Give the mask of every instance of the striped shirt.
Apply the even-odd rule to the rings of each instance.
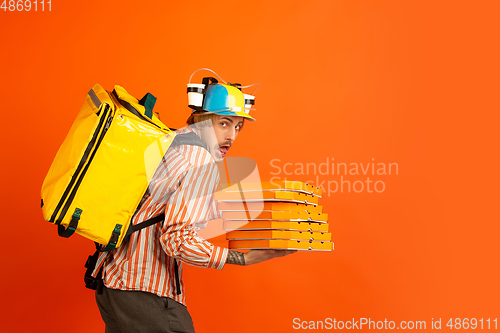
[[[161,297],[169,297],[185,305],[184,288],[182,277],[183,263],[199,267],[223,269],[229,249],[216,246],[197,236],[197,232],[209,221],[219,217],[214,198],[214,193],[219,183],[218,169],[210,153],[202,147],[191,145],[179,145],[170,148],[153,176],[148,189],[132,219],[134,225],[165,212],[165,221],[132,233],[129,240],[125,242],[117,249],[108,253],[103,253],[99,256],[94,275],[103,267],[103,282],[106,287],[123,290],[138,290],[153,293]],[[174,259],[177,259],[181,294],[177,294],[175,280]],[[178,134],[192,132],[190,126],[178,131]]]

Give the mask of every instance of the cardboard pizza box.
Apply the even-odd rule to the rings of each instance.
[[[230,240],[228,243],[229,249],[271,249],[294,250],[324,251],[333,251],[333,242],[324,242],[316,241],[318,242],[287,240]]]
[[[331,233],[321,232],[297,231],[271,230],[264,230],[242,231],[238,230],[236,231],[232,231],[226,234],[226,239],[231,240],[272,239],[295,240],[318,241],[332,241]]]
[[[218,209],[220,212],[227,211],[295,211],[309,213],[322,213],[322,206],[316,205],[311,205],[299,203],[279,202],[228,202],[220,201],[217,203]]]
[[[215,200],[223,201],[228,202],[235,202],[242,201],[251,202],[268,201],[275,202],[273,201],[282,202],[291,202],[308,204],[317,205],[319,197],[312,195],[302,193],[298,192],[289,191],[273,190],[267,191],[247,191],[239,192],[237,191],[233,192],[225,191],[215,192]]]
[[[327,222],[328,220],[328,214],[314,213],[308,213],[293,211],[292,212],[288,211],[280,212],[282,211],[269,211],[261,212],[257,214],[251,214],[251,212],[244,211],[240,212],[238,211],[236,212],[222,212],[222,218],[225,220],[271,220],[294,221]]]
[[[235,184],[231,186],[223,186],[224,191],[260,191],[275,190],[294,191],[321,197],[322,195],[322,188],[316,187],[309,184],[296,181],[273,181],[271,182],[242,182]]]
[[[223,221],[223,228],[226,230],[278,230],[301,231],[307,231],[328,232],[329,228],[329,223],[300,222],[293,222],[271,221],[251,221],[246,223],[241,221]]]

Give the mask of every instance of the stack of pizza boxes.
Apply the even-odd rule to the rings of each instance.
[[[218,202],[218,208],[222,215],[223,223],[230,249],[279,249],[321,251],[329,251],[333,250],[332,236],[329,232],[328,215],[324,213],[319,203],[322,193],[322,189],[305,183],[293,181],[281,181],[277,182],[244,183],[228,187],[215,195]]]

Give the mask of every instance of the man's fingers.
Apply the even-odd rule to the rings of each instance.
[[[270,250],[269,254],[273,257],[280,257],[284,256],[297,252],[297,250]]]
[[[249,265],[257,263],[275,258],[281,257],[297,252],[297,250],[285,250],[265,249],[253,249],[244,255],[248,266]]]
[[[297,252],[297,250],[279,250],[276,252],[280,253],[281,256],[283,256],[291,254]]]

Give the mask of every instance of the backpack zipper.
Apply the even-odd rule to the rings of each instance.
[[[60,224],[73,200],[77,190],[94,156],[96,151],[109,127],[113,118],[109,109],[109,105],[106,105],[102,116],[90,142],[89,143],[69,184],[62,196],[55,210],[51,217],[50,222],[54,222],[55,219],[64,202],[66,202],[55,224],[59,225]],[[69,197],[67,201],[66,200],[69,194]],[[100,130],[104,127],[104,130]],[[92,153],[89,158],[91,151]]]

